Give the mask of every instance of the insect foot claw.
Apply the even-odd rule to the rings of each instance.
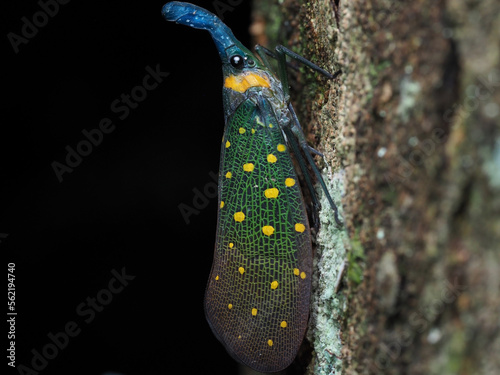
[[[307,146],[308,150],[312,153],[321,157],[324,157],[324,154],[323,154],[314,148],[308,145]]]

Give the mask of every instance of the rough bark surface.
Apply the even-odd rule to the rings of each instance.
[[[267,2],[260,0],[255,5],[256,24],[265,25],[269,45],[284,44],[329,71],[342,70],[342,75],[333,83],[303,70],[292,79],[292,85],[300,94],[292,98],[310,142],[325,155],[322,162],[330,172],[324,175],[332,183],[332,195],[341,200],[344,230],[332,233],[331,218],[322,218],[312,314],[308,337],[314,351],[307,372],[321,374],[500,374],[500,145],[500,3],[495,0],[422,0],[398,2],[389,0],[309,1],[288,0]],[[339,267],[338,260],[345,256],[349,261],[339,294],[331,293],[331,285]],[[262,43],[266,41],[259,28],[253,28]]]

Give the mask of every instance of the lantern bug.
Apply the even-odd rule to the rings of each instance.
[[[289,102],[289,91],[286,67],[286,55],[331,79],[337,76],[331,74],[282,46],[278,46],[275,53],[257,45],[256,50],[260,60],[237,40],[230,29],[215,15],[204,9],[189,3],[171,2],[164,5],[162,14],[166,20],[209,31],[214,41],[222,61],[225,126],[221,147],[220,167],[218,181],[218,214],[214,258],[205,295],[205,315],[215,335],[234,359],[260,372],[276,372],[288,366],[296,355],[307,327],[311,289],[312,255],[310,230],[303,198],[289,150],[296,156],[316,207],[318,203],[306,165],[306,161],[310,164],[334,211],[337,224],[341,226],[336,207],[314,162],[311,152],[320,154],[308,146],[293,108]],[[277,58],[278,63],[278,75],[273,72],[267,57]]]

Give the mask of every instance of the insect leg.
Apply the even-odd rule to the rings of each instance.
[[[268,49],[262,46],[257,44],[255,47],[255,51],[266,67],[271,71],[273,71],[273,69],[267,58],[267,56],[272,56],[270,57],[276,58],[276,56]]]
[[[341,75],[341,70],[339,70],[333,74],[330,73],[308,60],[296,53],[281,45],[277,45],[275,49],[277,54],[275,54],[268,50],[268,54],[264,49],[263,51],[270,56],[275,58],[278,62],[278,73],[280,81],[281,81],[285,97],[289,97],[289,89],[287,73],[286,68],[287,65],[286,56],[290,57],[305,65],[311,69],[325,76],[330,79],[335,79],[340,73]]]
[[[299,144],[302,149],[304,154],[324,192],[329,202],[332,209],[333,209],[336,223],[340,226],[342,226],[342,222],[340,220],[338,216],[338,210],[329,193],[326,186],[321,174],[318,169],[311,155],[311,147],[308,146],[304,135],[298,119],[293,108],[291,104],[287,105],[293,120],[293,123],[287,133],[291,132],[293,135],[293,142],[290,142],[293,149],[293,144]],[[303,172],[304,176],[307,176],[307,170],[305,170],[305,164],[299,162],[299,164],[304,173]],[[306,177],[306,182],[313,196],[315,196],[315,193],[313,189],[311,189],[312,184],[308,183]],[[297,154],[297,153],[294,148],[294,153]],[[316,198],[315,203],[318,202]],[[288,134],[287,137],[290,138]]]
[[[267,58],[267,56],[271,57],[276,60],[277,59],[277,55],[272,51],[260,45],[255,45],[255,50],[258,55],[261,59],[264,64],[268,69],[272,71],[274,70],[269,61]],[[299,70],[296,66],[287,61],[286,63],[287,67],[297,71]]]
[[[303,150],[304,154],[323,190],[334,212],[337,225],[343,226],[338,216],[338,210],[328,191],[325,183],[311,155],[311,152],[324,156],[316,150],[308,146],[299,121],[291,104],[287,102],[293,121],[291,128],[284,127],[285,132],[299,163],[299,165],[303,172],[304,177],[313,197],[313,203],[317,206],[319,205],[312,183],[308,175],[304,161],[300,155],[297,145]],[[283,46],[280,45],[276,47],[276,54],[263,47],[256,49],[263,59],[265,66],[269,65],[266,55],[273,57],[278,61],[278,73],[282,86],[285,97],[288,102],[289,94],[289,89],[287,73],[287,66],[286,55],[302,63],[311,69],[325,76],[330,79],[336,78],[341,73],[341,69],[332,74],[323,69],[301,56]],[[289,133],[294,133],[291,137]]]
[[[332,74],[325,70],[298,54],[279,44],[276,48],[276,52],[279,54],[286,55],[296,60],[305,65],[311,69],[325,76],[330,79],[336,78],[341,72],[341,70],[339,70],[333,74]]]
[[[308,172],[306,164],[301,152],[301,148],[292,129],[286,125],[283,129],[288,142],[291,147],[297,161],[302,172],[306,184],[311,194],[312,201],[314,206],[316,210],[320,208],[320,204],[314,189],[314,186]]]

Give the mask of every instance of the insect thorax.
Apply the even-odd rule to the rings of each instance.
[[[280,127],[287,126],[290,122],[291,117],[288,109],[280,81],[276,79],[273,75],[261,70],[253,70],[251,71],[244,71],[239,74],[227,74],[224,80],[223,95],[224,112],[226,121],[235,112],[242,102],[250,100],[256,104],[264,99],[269,102]]]

